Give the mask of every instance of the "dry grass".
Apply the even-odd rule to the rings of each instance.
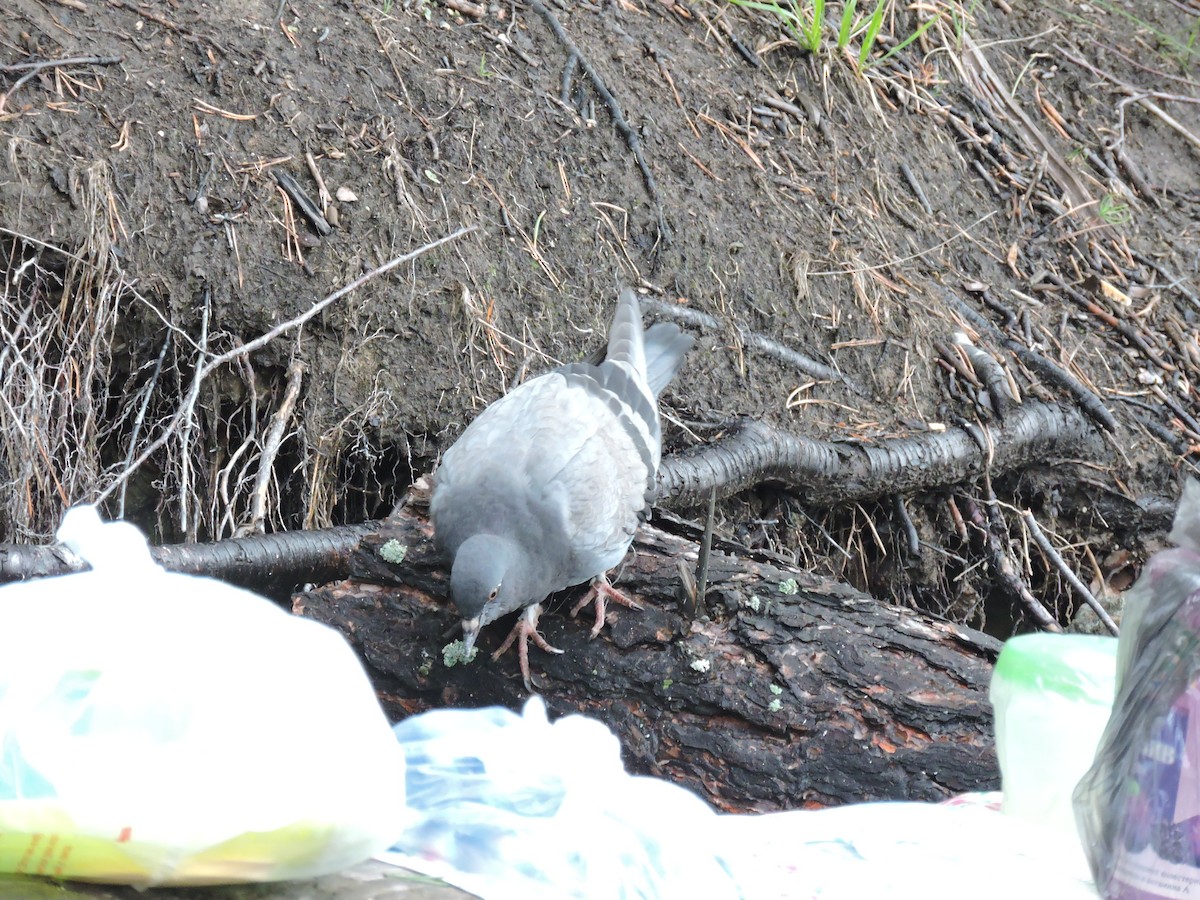
[[[111,246],[124,229],[116,214],[107,164],[100,162],[67,173],[67,187],[86,221],[87,240],[77,253],[62,252],[40,241],[21,239],[7,233],[3,246],[5,277],[0,288],[0,488],[0,535],[8,540],[38,538],[55,530],[64,508],[76,498],[92,495],[103,479],[102,448],[111,435],[111,418],[102,414],[117,399],[109,396],[112,333],[120,305],[128,298],[127,287],[113,263]]]

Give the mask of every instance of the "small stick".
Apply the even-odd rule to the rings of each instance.
[[[933,214],[933,209],[921,185],[906,162],[901,161],[899,165],[902,174],[928,216]]]
[[[1040,527],[1030,510],[1025,510],[1022,514],[1022,520],[1028,529],[1035,542],[1075,592],[1095,613],[1112,635],[1119,636],[1119,628],[1104,608],[1067,564],[1054,547]]]
[[[920,542],[917,530],[907,510],[903,495],[896,494],[894,498],[894,507],[904,531],[907,541],[907,549],[910,557],[915,558],[919,557],[920,551]]]
[[[311,152],[306,150],[305,155],[305,160],[308,168],[318,187],[318,196],[321,206],[321,212],[324,213],[332,202],[332,197],[329,192],[315,160]]]
[[[27,71],[31,70],[36,71],[44,68],[91,64],[100,65],[109,65],[121,63],[124,57],[118,56],[85,56],[83,57],[72,57],[54,60],[37,61],[0,65],[0,71],[6,72]]]
[[[972,161],[972,166],[989,187],[994,195],[999,198],[1003,198],[1005,194],[992,176],[977,158]]]
[[[1016,354],[1023,364],[1040,376],[1056,383],[1074,397],[1085,414],[1106,431],[1113,433],[1117,430],[1117,421],[1097,394],[1063,368],[1044,356],[1020,345],[1015,341],[1006,339],[1005,345]]]
[[[969,534],[961,512],[952,496],[947,498],[947,507],[956,532],[959,538],[964,544],[968,542],[969,538]]]
[[[289,366],[287,388],[280,404],[273,416],[260,456],[251,508],[251,519],[248,525],[238,531],[235,537],[243,537],[254,532],[263,533],[267,493],[274,463],[293,409],[301,388],[305,367],[301,360],[295,358]]]
[[[698,570],[695,602],[696,610],[702,614],[707,614],[706,595],[708,571],[712,542],[715,514],[716,490],[714,486],[710,492],[707,516],[698,561]]]
[[[124,57],[116,56],[91,56],[89,57],[73,57],[55,60],[11,64],[0,67],[0,71],[9,72],[23,71],[25,72],[12,86],[9,90],[0,96],[0,112],[3,112],[9,98],[22,86],[34,77],[41,70],[45,68],[55,68],[76,65],[110,65],[120,63]]]
[[[962,355],[954,351],[950,346],[935,340],[932,345],[943,361],[948,366],[965,381],[977,389],[982,389],[983,385],[973,371],[967,367]]]
[[[729,22],[722,15],[715,18],[717,28],[726,38],[738,54],[753,68],[758,69],[762,68],[762,62],[758,55],[738,38]]]
[[[278,184],[296,204],[321,236],[328,236],[332,231],[332,227],[322,213],[289,173],[279,170],[272,170],[272,175]]]

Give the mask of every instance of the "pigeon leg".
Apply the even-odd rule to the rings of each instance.
[[[600,633],[605,621],[606,601],[610,600],[629,609],[642,610],[642,606],[611,586],[605,573],[592,579],[590,591],[571,609],[571,616],[575,617],[590,601],[595,603],[595,622],[589,637],[593,639]]]
[[[514,641],[518,641],[518,659],[525,686],[528,690],[532,690],[532,686],[528,656],[528,641],[532,640],[543,651],[560,655],[563,651],[550,645],[537,630],[537,623],[542,611],[541,604],[533,604],[525,608],[511,631],[499,648],[493,654],[493,660],[497,659],[511,647]]]

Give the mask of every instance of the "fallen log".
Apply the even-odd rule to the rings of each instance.
[[[613,580],[645,605],[643,612],[611,608],[601,637],[588,641],[588,623],[553,614],[571,605],[583,588],[556,594],[541,622],[545,636],[563,655],[530,652],[535,684],[555,716],[578,711],[604,720],[621,739],[628,769],[685,784],[725,812],[766,811],[885,799],[938,800],[962,791],[998,788],[999,777],[992,741],[992,720],[986,692],[998,643],[985,635],[881,603],[849,587],[800,572],[782,563],[714,547],[708,570],[708,605],[715,615],[689,622],[681,615],[679,561],[694,567],[698,547],[691,541],[646,525]],[[511,616],[483,631],[480,655],[469,665],[446,666],[441,648],[458,634],[444,565],[433,549],[429,522],[410,507],[397,512],[351,556],[351,579],[294,596],[294,611],[341,629],[360,652],[388,714],[396,719],[433,707],[500,705],[517,708],[526,696],[513,655],[492,662],[490,653],[506,634]]]

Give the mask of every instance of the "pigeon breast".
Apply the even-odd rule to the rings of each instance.
[[[450,554],[472,533],[495,530],[523,544],[554,572],[552,590],[585,581],[617,564],[626,553],[654,483],[659,451],[648,421],[604,384],[602,366],[568,366],[531,380],[485,410],[446,453],[438,472],[432,512],[439,541]],[[564,541],[546,543],[547,533],[557,528]],[[656,436],[657,420],[648,401],[644,399]],[[511,495],[506,499],[494,496],[497,488]],[[547,560],[545,555],[553,550],[561,559]]]

